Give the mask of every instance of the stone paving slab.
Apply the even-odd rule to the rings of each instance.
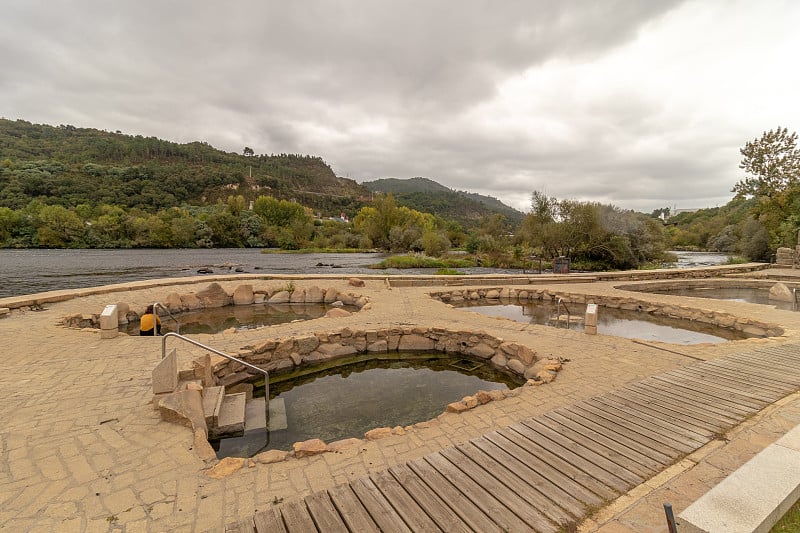
[[[0,320],[0,338],[5,346],[0,385],[0,401],[6,407],[0,414],[0,531],[190,531],[210,529],[248,517],[273,501],[288,501],[442,449],[546,411],[590,397],[701,358],[707,359],[755,346],[800,341],[800,322],[794,314],[761,306],[706,300],[694,303],[701,308],[742,314],[783,325],[787,333],[775,339],[755,339],[719,345],[681,346],[672,351],[617,338],[522,324],[459,311],[427,297],[428,288],[390,288],[383,279],[368,279],[365,288],[348,287],[346,280],[332,278],[293,281],[297,286],[330,285],[369,296],[373,307],[346,318],[317,320],[269,327],[268,334],[278,338],[347,327],[364,329],[418,324],[461,330],[481,330],[510,341],[526,344],[545,357],[551,355],[570,359],[553,384],[525,389],[518,396],[490,403],[460,415],[445,414],[409,429],[406,433],[317,456],[269,464],[256,463],[220,480],[207,477],[208,466],[192,450],[192,434],[187,428],[163,422],[151,403],[151,372],[161,357],[161,339],[122,336],[101,340],[99,330],[67,329],[56,324],[62,317],[77,313],[100,313],[107,304],[126,302],[133,308],[164,299],[169,292],[199,291],[209,283],[206,277],[198,284],[132,284],[106,291],[86,292],[79,298],[57,295],[64,300],[44,304],[39,312],[22,304]],[[231,353],[265,334],[265,330],[195,336],[199,341]],[[557,289],[596,294],[620,294],[615,282],[557,284]],[[177,346],[182,365],[200,353],[192,348]],[[245,281],[251,284],[278,285],[286,281],[251,277]],[[243,281],[221,281],[228,293]],[[648,298],[670,300],[670,296],[644,295]]]

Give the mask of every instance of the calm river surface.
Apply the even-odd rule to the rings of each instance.
[[[245,273],[283,274],[433,274],[436,269],[372,270],[367,266],[379,262],[386,255],[365,253],[345,254],[262,254],[259,249],[177,249],[173,250],[151,249],[122,250],[118,249],[96,250],[2,249],[0,253],[0,297],[28,294],[61,289],[90,287],[130,281],[197,275],[198,269],[207,268],[218,274],[234,273],[238,269]],[[679,252],[678,268],[723,263],[727,256],[719,254]],[[483,268],[458,269],[466,274],[511,273],[519,274],[520,270],[506,270]]]

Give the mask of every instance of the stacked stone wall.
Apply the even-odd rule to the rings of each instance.
[[[491,301],[504,300],[524,303],[531,301],[553,301],[559,297],[566,303],[572,302],[581,304],[594,303],[605,307],[649,313],[649,314],[695,321],[740,331],[750,336],[758,337],[779,336],[783,334],[783,329],[776,325],[765,323],[748,317],[738,316],[727,313],[708,310],[688,306],[667,304],[642,300],[632,297],[577,294],[561,291],[529,288],[523,289],[505,287],[499,288],[464,289],[441,291],[430,293],[432,297],[443,302],[456,304],[465,301],[477,302],[483,300]]]
[[[235,357],[271,372],[286,370],[303,365],[310,365],[341,357],[372,353],[387,353],[401,351],[421,351],[430,350],[470,356],[489,361],[495,367],[508,371],[525,379],[549,381],[554,375],[541,374],[555,371],[546,370],[545,366],[555,364],[550,360],[540,360],[535,351],[524,345],[514,342],[508,342],[480,331],[453,331],[441,328],[409,327],[395,327],[382,329],[366,330],[344,328],[339,330],[285,338],[267,338],[241,348]],[[214,373],[221,382],[231,382],[233,375],[246,371],[243,366],[218,356],[214,361]]]

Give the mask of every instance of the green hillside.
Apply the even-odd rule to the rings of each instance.
[[[248,201],[263,195],[295,200],[325,215],[333,215],[345,211],[352,217],[370,193],[354,181],[337,177],[329,166],[319,157],[292,154],[247,156],[221,151],[203,142],[181,144],[150,137],[134,136],[66,125],[56,127],[0,118],[0,206],[19,210],[33,200],[71,208],[83,204],[93,205],[106,204],[152,211],[184,204],[207,205],[234,194],[241,195]]]
[[[474,193],[453,190],[427,178],[416,177],[409,179],[386,178],[362,183],[362,185],[374,192],[382,192],[391,193],[395,196],[397,203],[419,211],[435,213],[443,218],[457,221],[466,228],[476,227],[487,217],[498,214],[503,215],[511,226],[516,226],[522,221],[524,214],[504,204],[495,198]]]

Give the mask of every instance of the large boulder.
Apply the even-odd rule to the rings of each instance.
[[[316,286],[311,286],[313,287],[308,288],[305,295],[305,303],[322,303],[324,300],[325,294],[322,289]]]
[[[249,284],[237,286],[233,294],[233,301],[234,305],[250,305],[254,303],[254,297],[253,286]]]
[[[289,303],[291,295],[288,291],[279,291],[271,296],[268,301],[268,303],[273,304],[278,304]]]
[[[794,302],[794,293],[783,283],[779,282],[774,284],[771,288],[769,292],[769,300],[790,302]]]
[[[231,300],[230,296],[226,292],[217,282],[211,284],[206,288],[196,294],[196,295],[203,304],[204,308],[216,308],[225,306],[230,304]]]

